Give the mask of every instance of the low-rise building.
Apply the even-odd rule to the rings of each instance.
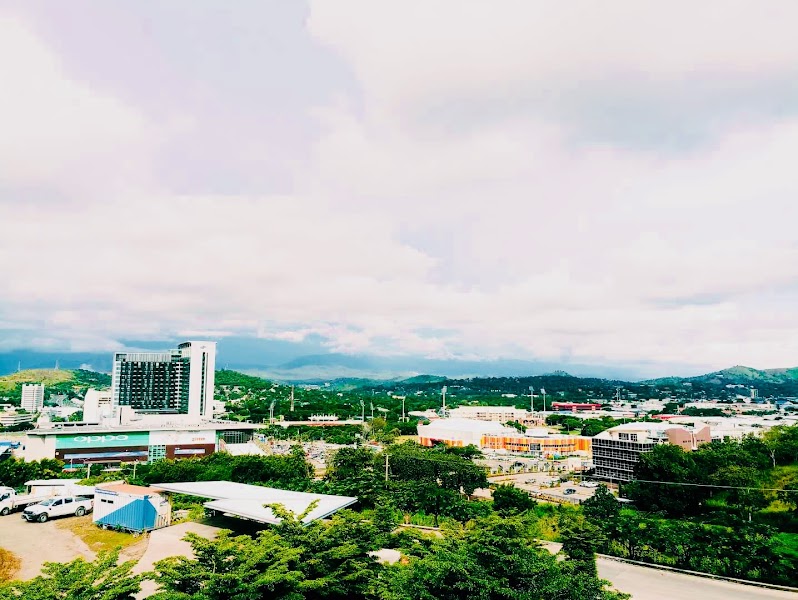
[[[592,444],[593,463],[596,477],[609,480],[628,481],[634,479],[634,468],[641,454],[652,451],[655,445],[670,443],[681,447],[686,450],[692,450],[702,443],[707,443],[712,440],[710,427],[702,423],[698,425],[679,425],[668,422],[636,422],[616,426],[593,437]]]
[[[568,455],[578,453],[589,455],[591,442],[591,438],[558,434],[552,434],[545,429],[529,429],[523,432],[512,427],[508,427],[494,421],[482,421],[470,419],[449,418],[433,420],[429,425],[418,425],[420,445],[431,446],[441,443],[454,447],[473,445],[481,449],[522,454],[529,454],[548,457]]]
[[[35,415],[28,413],[18,411],[14,409],[8,409],[0,412],[0,427],[12,427],[26,423],[32,422],[35,418]]]
[[[560,412],[568,412],[591,411],[599,411],[603,405],[595,403],[580,403],[558,402],[553,402],[551,406],[553,411]]]
[[[173,422],[143,419],[118,425],[74,423],[53,423],[27,432],[24,455],[26,460],[39,460],[45,458],[57,458],[71,465],[100,464],[111,466],[126,462],[146,462],[164,458],[184,458],[205,456],[224,449],[225,443],[243,443],[251,440],[253,433],[261,425],[227,421]]]
[[[471,419],[483,421],[493,421],[502,423],[513,422],[525,423],[534,419],[535,415],[526,409],[522,409],[511,406],[458,406],[447,411],[450,418]]]

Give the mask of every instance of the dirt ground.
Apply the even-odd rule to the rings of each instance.
[[[22,518],[20,513],[16,512],[0,518],[0,546],[14,553],[21,560],[21,568],[17,575],[18,579],[29,579],[39,575],[42,565],[46,562],[68,562],[79,557],[93,559],[95,555],[84,542],[69,531],[58,527],[58,519],[44,523],[28,523]]]

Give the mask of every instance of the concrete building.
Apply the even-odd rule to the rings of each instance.
[[[454,447],[462,447],[473,445],[479,448],[483,446],[483,435],[507,435],[517,430],[494,421],[486,421],[458,418],[442,418],[431,421],[428,425],[417,425],[420,445],[431,447],[439,443]]]
[[[21,408],[30,413],[36,413],[40,411],[44,404],[44,396],[45,386],[41,382],[40,384],[23,384],[21,392]]]
[[[0,411],[0,427],[11,427],[31,422],[35,419],[35,414],[18,412],[13,409],[8,409],[6,410]]]
[[[70,465],[99,464],[114,466],[124,462],[148,462],[163,458],[175,459],[205,456],[224,449],[227,443],[244,443],[251,440],[254,432],[260,425],[240,422],[214,421],[192,422],[188,419],[168,421],[162,417],[144,418],[129,411],[122,411],[122,423],[117,425],[76,423],[53,423],[27,432],[24,455],[25,460],[31,461],[46,458],[57,458]]]
[[[553,434],[545,429],[528,429],[526,433],[522,433],[516,430],[506,435],[484,435],[482,441],[482,448],[488,450],[503,450],[511,453],[536,455],[547,458],[560,457],[576,454],[590,455],[592,438],[588,437],[559,434]]]
[[[418,425],[419,444],[430,447],[440,443],[455,447],[473,445],[481,449],[522,454],[529,454],[546,457],[561,456],[577,453],[589,455],[591,438],[550,433],[545,429],[528,429],[525,434],[512,427],[508,427],[494,421],[482,421],[470,419],[449,418],[433,420],[429,425]]]
[[[724,440],[735,439],[740,440],[748,436],[760,437],[769,429],[778,423],[774,421],[754,416],[726,417],[693,417],[677,415],[670,419],[669,423],[680,424],[688,424],[694,426],[708,425],[711,430],[711,436],[713,440]]]
[[[175,414],[187,414],[196,419],[212,417],[215,365],[216,343],[208,341],[188,341],[178,345],[177,349],[160,352],[115,352],[112,379],[112,396],[114,406],[129,406],[140,412]]]
[[[597,478],[619,481],[628,481],[634,479],[633,472],[641,454],[649,452],[657,445],[670,443],[681,447],[686,450],[694,450],[698,445],[712,441],[710,427],[704,424],[694,426],[673,424],[669,422],[650,423],[646,422],[635,422],[614,427],[594,436],[592,443],[593,462]]]
[[[485,421],[493,421],[503,423],[514,421],[524,423],[532,419],[533,415],[527,409],[520,409],[513,406],[460,406],[448,410],[449,417],[461,419],[471,419]]]
[[[551,405],[551,409],[556,412],[568,412],[591,411],[599,411],[603,405],[595,403],[581,403],[559,402],[553,402]]]
[[[98,423],[111,417],[114,411],[113,400],[113,394],[111,390],[98,390],[91,388],[86,393],[84,398],[83,413],[83,421],[87,423]]]

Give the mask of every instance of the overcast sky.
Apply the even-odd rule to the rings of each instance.
[[[699,369],[744,364],[760,368],[798,365],[798,2],[715,1],[420,2],[150,1],[135,2],[0,0],[0,347],[111,351],[127,340],[238,336],[285,340],[320,339],[331,352],[567,360],[621,365],[641,361]]]

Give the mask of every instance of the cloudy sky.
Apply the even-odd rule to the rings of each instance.
[[[382,2],[185,1],[120,3],[1,0],[0,22],[0,351],[23,348],[108,352],[123,341],[235,336],[285,341],[316,340],[326,351],[423,357],[512,358],[622,365],[641,362],[693,370],[742,364],[765,368],[798,365],[798,3],[718,1],[513,2],[423,1]]]

